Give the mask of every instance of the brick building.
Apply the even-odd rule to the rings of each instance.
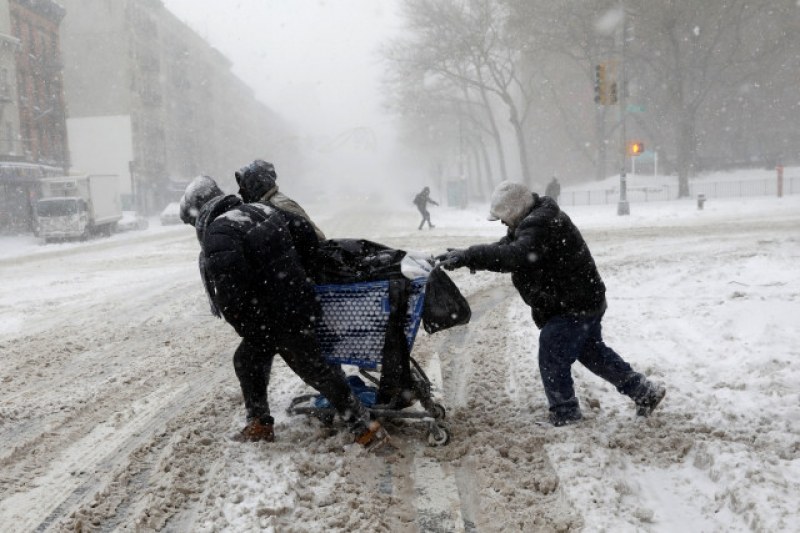
[[[57,2],[37,0],[11,0],[9,3],[12,33],[19,41],[16,60],[17,95],[19,103],[21,149],[28,161],[60,167],[67,170],[69,166],[66,127],[59,31],[59,26],[65,14],[64,10]],[[0,94],[2,94],[2,75],[0,75]]]
[[[0,0],[0,231],[27,231],[33,227],[33,203],[38,195],[38,178],[64,174],[69,168],[59,30],[65,11],[58,3],[48,0]]]

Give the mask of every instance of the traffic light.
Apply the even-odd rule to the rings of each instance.
[[[644,143],[640,141],[632,141],[628,143],[628,155],[633,157],[641,155],[645,151]]]
[[[606,66],[603,64],[597,64],[595,70],[595,103],[606,105],[607,101],[607,91],[606,70]]]
[[[595,103],[602,105],[615,105],[618,101],[618,85],[616,81],[616,63],[612,61],[606,63],[602,63],[595,66],[595,72],[594,99]]]
[[[617,103],[618,98],[617,93],[617,82],[611,82],[608,97],[608,101],[607,103],[612,105]]]

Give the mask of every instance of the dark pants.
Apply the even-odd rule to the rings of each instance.
[[[410,364],[410,353],[405,332],[405,327],[409,296],[410,282],[404,278],[389,280],[389,295],[390,311],[382,354],[381,377],[376,401],[380,404],[387,404],[397,397],[409,392],[412,387]]]
[[[539,359],[539,367],[545,391],[551,411],[559,415],[577,411],[579,407],[575,394],[571,372],[571,365],[577,360],[595,374],[614,385],[620,393],[630,396],[645,382],[645,377],[638,373],[602,340],[601,325],[602,315],[588,317],[558,316],[549,320],[540,332]]]
[[[267,388],[274,355],[279,353],[288,366],[307,384],[323,394],[331,403],[343,419],[354,427],[368,422],[369,416],[365,408],[352,393],[340,369],[335,369],[325,361],[316,338],[313,333],[282,334],[279,338],[243,338],[233,357],[234,368],[243,394],[248,419],[259,417],[264,423],[273,423],[268,402]]]
[[[431,224],[430,215],[429,211],[425,208],[418,208],[422,217],[422,221],[420,222],[419,229],[422,229],[426,221],[431,228],[434,226]]]

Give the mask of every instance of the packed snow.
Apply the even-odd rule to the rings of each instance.
[[[269,393],[276,422],[276,443],[238,444],[226,438],[244,425],[244,408],[230,359],[239,339],[228,325],[210,315],[197,270],[198,245],[191,227],[150,224],[148,229],[85,242],[40,246],[33,237],[0,237],[0,382],[3,388],[0,422],[0,519],[3,531],[467,531],[556,531],[661,532],[800,531],[800,196],[710,199],[701,211],[692,200],[631,204],[631,216],[616,216],[616,205],[566,207],[589,244],[608,289],[609,309],[603,322],[605,340],[638,370],[667,384],[667,398],[650,419],[637,419],[631,402],[578,364],[572,369],[585,419],[574,427],[554,428],[540,424],[548,412],[537,366],[538,333],[507,275],[459,270],[450,274],[474,308],[471,324],[431,335],[420,330],[412,353],[435,382],[437,399],[445,406],[453,441],[446,447],[428,447],[420,424],[387,422],[393,445],[366,455],[338,421],[332,429],[311,418],[287,416],[290,399],[310,390],[277,360]],[[500,222],[488,222],[485,204],[462,210],[431,206],[434,229],[417,230],[419,215],[409,199],[396,206],[304,206],[329,237],[361,237],[429,254],[502,237]]]

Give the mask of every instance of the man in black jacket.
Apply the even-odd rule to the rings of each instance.
[[[267,387],[273,359],[277,352],[295,373],[327,398],[356,435],[356,442],[368,447],[386,439],[386,433],[376,421],[370,421],[369,414],[351,390],[344,378],[325,362],[313,329],[314,321],[321,314],[313,285],[303,268],[300,255],[284,218],[278,210],[263,204],[245,204],[236,196],[223,194],[213,179],[202,175],[190,183],[181,202],[181,219],[195,227],[201,247],[201,272],[212,304],[243,339],[233,357],[235,371],[243,394],[247,413],[247,425],[234,438],[240,441],[274,441],[274,431],[267,396]],[[310,224],[304,230],[316,239]]]
[[[523,185],[504,181],[493,191],[489,220],[499,220],[508,227],[507,235],[497,243],[472,246],[466,249],[452,250],[438,257],[447,270],[461,267],[511,273],[514,286],[531,309],[534,322],[541,329],[539,343],[539,367],[550,410],[549,420],[555,427],[579,421],[582,417],[571,375],[571,365],[578,360],[591,371],[614,385],[620,393],[627,395],[637,404],[637,415],[648,416],[666,395],[664,386],[650,381],[637,372],[613,350],[604,344],[601,332],[601,321],[606,308],[605,287],[589,250],[578,229],[552,199],[534,194]]]

